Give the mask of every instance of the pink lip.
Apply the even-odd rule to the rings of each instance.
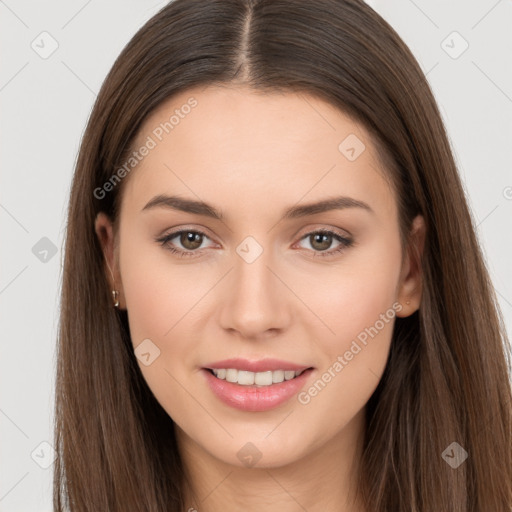
[[[310,368],[304,371],[301,375],[290,380],[268,386],[247,386],[229,382],[217,378],[208,369],[204,368],[200,371],[204,374],[210,388],[217,397],[224,403],[232,407],[245,411],[265,411],[276,407],[285,402],[298,393],[314,370]],[[226,366],[219,366],[219,368],[226,368]],[[281,366],[275,369],[284,369]],[[232,367],[228,365],[227,368]]]
[[[309,366],[300,365],[285,361],[269,358],[255,361],[251,361],[240,358],[232,358],[214,362],[204,365],[204,368],[215,369],[230,369],[228,368],[254,372],[272,371],[276,370],[295,371],[305,370],[311,367]]]

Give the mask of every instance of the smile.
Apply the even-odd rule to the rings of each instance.
[[[301,375],[305,370],[296,371],[286,370],[280,370],[256,372],[228,368],[226,369],[212,369],[210,370],[218,379],[244,386],[250,386],[254,385],[258,387],[270,386],[272,385],[291,380]]]

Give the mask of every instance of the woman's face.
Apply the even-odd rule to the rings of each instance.
[[[126,178],[120,214],[117,288],[121,290],[121,307],[127,308],[132,341],[141,371],[156,398],[177,425],[178,437],[217,459],[232,465],[270,467],[291,463],[343,437],[343,432],[362,430],[365,405],[375,389],[386,365],[395,317],[408,315],[418,308],[419,282],[407,255],[402,267],[396,200],[366,132],[334,107],[310,95],[257,93],[244,88],[210,87],[187,90],[161,105],[143,124],[134,145],[140,161]],[[332,199],[331,208],[310,206]],[[309,369],[289,381],[295,369]],[[98,217],[97,231],[106,218]],[[219,367],[218,377],[210,372]],[[195,203],[207,203],[212,209]]]

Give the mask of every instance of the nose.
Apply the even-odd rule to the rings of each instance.
[[[272,259],[270,250],[265,250],[251,263],[234,253],[234,266],[222,288],[220,300],[220,324],[223,329],[236,333],[240,338],[253,339],[264,339],[288,328],[292,316],[291,311],[293,304],[291,297],[293,295],[283,282],[275,268],[275,260]]]

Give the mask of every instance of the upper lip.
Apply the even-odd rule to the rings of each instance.
[[[292,371],[298,371],[305,370],[312,367],[305,365],[297,364],[287,361],[269,358],[265,359],[251,361],[246,359],[238,358],[232,358],[206,364],[204,368],[213,369],[227,369],[231,368],[246,371],[259,372],[279,370]]]

